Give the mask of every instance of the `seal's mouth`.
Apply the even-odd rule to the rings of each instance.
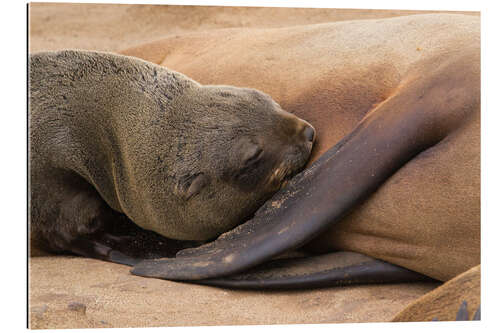
[[[303,169],[306,163],[304,163],[300,168],[295,168],[290,166],[286,166],[282,163],[277,167],[271,175],[268,180],[268,184],[275,189],[280,190],[287,186],[290,180]]]
[[[283,159],[274,169],[269,176],[266,183],[274,190],[280,190],[287,186],[290,180],[304,169],[311,156],[313,146],[315,137],[315,133],[313,127],[307,127],[312,129],[313,132],[308,135],[304,136],[307,140],[307,142],[302,142],[297,146],[292,149],[285,152],[282,154]]]
[[[284,165],[284,163],[282,163],[276,167],[269,177],[268,181],[267,183],[273,187],[280,187],[282,182],[284,181],[288,174],[290,174],[290,168]]]

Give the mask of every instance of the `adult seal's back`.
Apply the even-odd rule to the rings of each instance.
[[[67,251],[82,255],[115,261],[121,254],[93,237],[119,214],[123,214],[139,226],[170,238],[184,240],[208,240],[242,222],[288,179],[302,168],[309,157],[315,134],[314,129],[306,122],[284,111],[268,96],[256,90],[226,86],[203,86],[181,74],[135,58],[106,53],[79,51],[64,51],[29,55],[29,123],[31,240],[35,246],[58,252]]]

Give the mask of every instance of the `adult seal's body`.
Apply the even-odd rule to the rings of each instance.
[[[181,74],[135,58],[105,53],[78,51],[30,54],[29,63],[29,168],[31,240],[33,245],[55,252],[68,251],[78,254],[113,261],[131,263],[130,259],[111,247],[104,239],[115,239],[107,227],[123,215],[142,228],[155,231],[165,237],[183,240],[208,240],[240,223],[307,162],[315,135],[313,128],[306,122],[284,111],[268,96],[256,90],[223,86],[203,86]]]

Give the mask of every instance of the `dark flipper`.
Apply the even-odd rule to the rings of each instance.
[[[226,277],[196,281],[196,283],[201,284],[223,287],[247,289],[291,289],[342,286],[356,284],[379,283],[392,283],[422,281],[435,281],[428,277],[395,265],[352,252],[337,252],[318,256],[310,257],[278,259],[270,261],[242,273]]]
[[[177,252],[182,249],[201,245],[203,242],[193,241],[183,241],[166,238],[152,231],[143,229],[138,226],[125,215],[117,212],[112,212],[112,215],[107,217],[106,221],[102,223],[103,228],[98,230],[95,234],[88,236],[96,241],[104,244],[126,255],[134,258],[147,259],[169,257],[174,257]]]
[[[193,246],[200,245],[200,242],[190,241],[182,241],[169,239],[149,230],[142,229],[131,221],[123,214],[108,210],[107,214],[100,217],[99,223],[100,227],[93,233],[76,237],[69,243],[67,247],[71,253],[91,258],[94,258],[124,265],[133,266],[144,259],[174,257],[176,252],[181,249]]]
[[[140,262],[140,260],[129,256],[104,244],[97,241],[88,239],[81,237],[71,242],[70,246],[73,253],[86,257],[99,259],[125,265],[132,266]]]
[[[463,81],[464,72],[452,71],[459,77],[441,76],[443,69],[446,73],[446,68],[440,68],[433,77],[419,78],[412,82],[407,82],[391,97],[381,104],[362,120],[352,132],[305,171],[295,177],[286,188],[276,194],[258,210],[253,218],[235,229],[221,236],[214,242],[196,249],[183,251],[174,259],[161,259],[145,260],[134,266],[131,272],[137,275],[175,280],[199,280],[235,274],[265,261],[288,250],[297,248],[340,220],[352,208],[370,194],[397,170],[417,154],[439,142],[456,126],[461,117],[456,116],[451,120],[445,117],[455,113],[444,103],[438,103],[449,90],[456,89],[457,83]],[[464,101],[459,105],[470,104],[470,101]]]

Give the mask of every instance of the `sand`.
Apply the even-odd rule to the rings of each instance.
[[[372,322],[389,321],[396,313],[421,295],[433,289],[435,285],[427,283],[371,286],[360,286],[294,291],[239,291],[138,277],[130,274],[126,266],[91,259],[71,257],[32,257],[30,273],[31,282],[30,299],[31,328],[65,328],[169,326],[279,324],[357,322]]]
[[[438,285],[434,283],[394,284],[277,292],[238,291],[131,276],[128,267],[85,258],[71,257],[40,256],[30,258],[29,287],[30,328],[70,328],[223,325],[320,323],[388,321],[407,305]],[[273,27],[355,19],[379,18],[413,14],[423,12],[390,10],[384,11],[366,10],[211,7],[132,5],[58,4],[38,3],[30,5],[29,48],[31,52],[69,48],[116,51],[167,36],[203,30],[236,27]]]
[[[242,7],[141,5],[79,4],[53,4],[35,3],[30,6],[29,15],[30,51],[55,50],[66,48],[74,48],[107,51],[116,51],[171,35],[214,29],[240,27],[277,27],[357,19],[382,18],[423,13],[431,13],[436,11],[323,9]]]

